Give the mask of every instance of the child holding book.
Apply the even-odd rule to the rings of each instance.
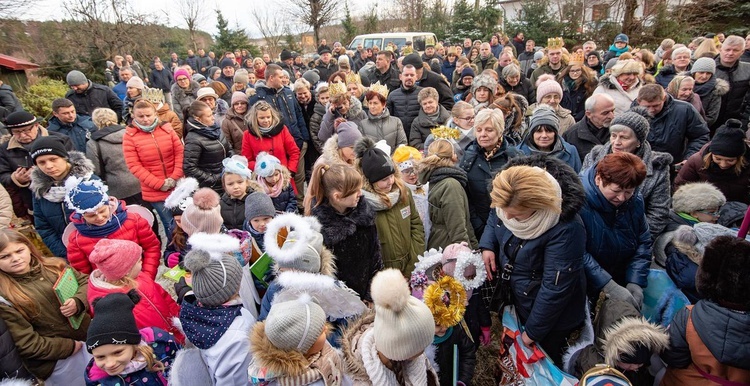
[[[90,319],[86,311],[87,277],[71,269],[70,274],[74,275],[78,288],[74,296],[61,303],[54,290],[55,284],[68,267],[63,259],[43,257],[29,239],[14,230],[0,230],[0,317],[6,324],[25,366],[33,375],[49,384],[68,385],[79,385],[83,383],[82,369],[91,357],[83,348]],[[68,318],[73,317],[80,318],[80,326],[75,329]]]

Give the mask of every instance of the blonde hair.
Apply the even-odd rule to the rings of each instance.
[[[98,129],[109,126],[116,125],[118,122],[117,114],[112,110],[108,108],[97,108],[92,112],[91,119]]]
[[[476,114],[475,119],[475,127],[483,124],[487,122],[490,122],[493,128],[498,131],[498,135],[501,141],[504,133],[505,127],[505,122],[502,110],[496,109],[483,109]]]
[[[703,57],[707,57],[712,58],[719,54],[719,51],[714,43],[713,39],[704,39],[696,48],[692,55],[693,58],[696,59]]]
[[[309,184],[309,194],[306,194],[304,203],[305,215],[311,215],[312,208],[317,206],[329,200],[333,193],[337,191],[341,193],[342,197],[346,197],[357,192],[362,188],[363,180],[359,172],[349,165],[341,164],[337,164],[329,165],[322,163],[314,167]],[[315,201],[313,206],[313,198]]]
[[[463,101],[458,101],[460,102],[455,103],[452,109],[451,108],[451,113],[452,117],[457,118],[460,116],[463,111],[474,110],[473,106],[467,102]]]
[[[546,172],[541,168],[522,165],[511,167],[502,171],[493,179],[491,195],[491,208],[506,208],[511,207],[529,210],[546,210],[560,213],[562,199],[551,193],[559,190]]]
[[[259,111],[270,111],[272,116],[272,122],[271,127],[275,127],[277,125],[281,122],[280,116],[277,110],[271,106],[268,102],[264,101],[259,101],[254,104],[247,114],[246,119],[246,124],[248,128],[252,130],[253,134],[259,138],[262,136],[260,130],[257,117]]]
[[[417,163],[417,168],[420,172],[426,170],[433,170],[442,167],[451,167],[455,165],[453,158],[455,154],[454,146],[450,141],[443,139],[437,139],[429,145],[427,152],[427,156],[422,160]]]
[[[737,159],[737,163],[732,167],[733,171],[737,176],[741,175],[743,168],[747,167],[747,162],[745,157],[746,156],[742,155],[738,157],[732,157]],[[707,152],[703,158],[703,165],[702,170],[708,170],[711,164],[714,163],[712,158],[713,154],[712,152]]]

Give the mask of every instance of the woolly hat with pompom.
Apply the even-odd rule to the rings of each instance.
[[[358,140],[354,147],[354,151],[357,157],[360,168],[364,177],[368,180],[370,184],[374,184],[379,181],[395,173],[395,169],[392,161],[388,155],[376,146],[375,142],[370,138],[365,136]]]
[[[720,208],[726,203],[726,199],[723,193],[711,183],[705,182],[695,182],[680,186],[674,194],[672,200],[673,210],[677,213],[688,213],[708,209]]]
[[[373,331],[376,349],[390,360],[401,361],[412,358],[424,352],[425,348],[432,344],[435,324],[432,313],[424,303],[410,295],[408,283],[399,270],[393,269],[386,269],[376,274],[372,281],[371,288],[371,295],[373,299],[375,312]]]
[[[296,350],[304,354],[313,346],[325,329],[326,315],[323,309],[308,295],[304,295],[295,300],[274,303],[268,313],[265,323],[265,332],[268,339],[275,347],[285,351]]]
[[[231,236],[223,234],[194,233],[188,240],[191,250],[186,254],[184,262],[186,267],[192,274],[192,288],[197,299],[202,305],[211,307],[218,306],[228,301],[238,293],[242,276],[242,268],[234,254],[239,251],[239,240]]]
[[[223,223],[220,206],[220,197],[215,191],[209,188],[201,188],[192,195],[192,203],[188,204],[182,215],[181,223],[181,227],[189,237],[195,233],[202,232],[212,234],[220,233],[219,232]]]
[[[542,99],[549,94],[555,93],[562,97],[563,93],[562,87],[560,85],[556,80],[555,82],[554,76],[550,74],[544,74],[538,78],[537,83],[536,103],[541,103]]]

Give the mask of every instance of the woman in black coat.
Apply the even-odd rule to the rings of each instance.
[[[184,125],[185,129],[183,169],[186,177],[192,177],[198,180],[200,187],[207,187],[216,191],[220,196],[223,192],[221,177],[223,166],[222,161],[232,155],[232,149],[222,134],[220,127],[216,125],[212,110],[206,103],[195,100],[185,112],[186,120]]]
[[[560,105],[570,111],[576,122],[580,121],[585,115],[585,100],[592,95],[598,84],[597,76],[595,72],[581,63],[571,63],[558,74],[556,79],[561,85],[563,89],[563,96]]]
[[[27,379],[31,380],[35,378],[26,370],[22,362],[14,341],[3,319],[0,319],[0,382],[9,379]]]

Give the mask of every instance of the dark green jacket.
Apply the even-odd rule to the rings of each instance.
[[[427,170],[421,173],[419,181],[423,184],[429,182],[428,198],[430,219],[432,223],[431,231],[428,241],[427,249],[436,248],[444,248],[452,243],[468,242],[473,249],[478,245],[470,220],[468,200],[464,189],[467,183],[467,177],[465,172],[455,167],[440,167],[431,170]]]

